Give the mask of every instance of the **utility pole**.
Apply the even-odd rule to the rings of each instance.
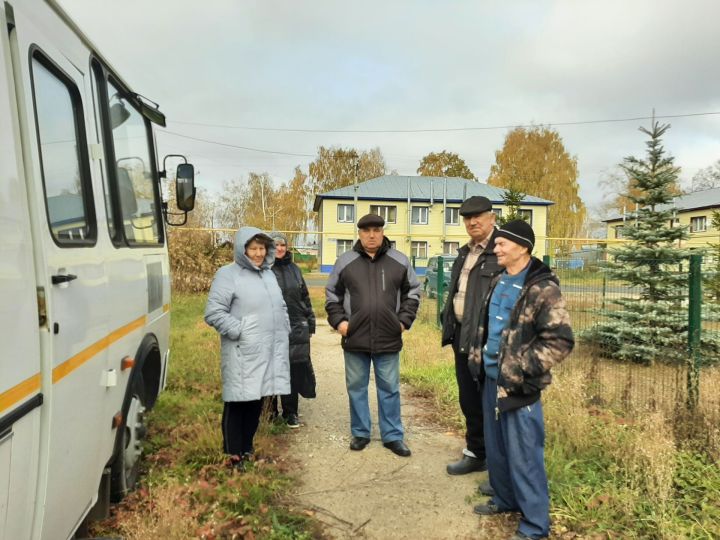
[[[359,157],[354,150],[351,157],[354,159],[353,166],[354,192],[353,220],[354,224],[356,225],[358,220],[358,191],[359,161]],[[358,228],[354,225],[354,236],[356,242],[358,238]]]

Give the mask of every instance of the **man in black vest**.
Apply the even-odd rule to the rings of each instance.
[[[483,432],[482,381],[476,383],[468,367],[468,354],[476,339],[480,323],[480,313],[493,277],[502,271],[494,251],[495,214],[492,210],[492,204],[486,197],[472,196],[462,203],[459,212],[462,216],[470,241],[460,249],[452,268],[447,301],[443,313],[442,346],[452,344],[455,360],[456,377],[459,389],[459,401],[466,423],[466,447],[460,460],[447,465],[447,472],[452,475],[461,475],[486,470],[486,458]],[[487,492],[490,486],[486,484],[480,488]]]

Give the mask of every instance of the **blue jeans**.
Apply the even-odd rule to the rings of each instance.
[[[491,485],[495,493],[490,502],[502,510],[518,510],[523,514],[517,531],[531,538],[540,538],[548,536],[550,523],[548,485],[544,462],[544,427],[541,400],[519,409],[501,413],[498,420],[495,415],[497,388],[497,380],[486,376],[483,392],[484,430],[488,470]]]
[[[403,439],[404,432],[402,427],[399,382],[399,353],[376,354],[348,351],[344,351],[346,382],[349,399],[351,422],[351,432],[353,436],[370,438],[371,430],[371,421],[368,398],[368,389],[371,360],[374,367],[375,381],[377,392],[379,425],[382,442],[390,442]]]

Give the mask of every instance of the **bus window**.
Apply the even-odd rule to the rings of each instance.
[[[126,240],[129,245],[157,245],[162,242],[159,215],[157,183],[154,176],[150,139],[150,132],[147,121],[123,95],[124,94],[109,80],[107,84],[109,117],[114,152],[116,180],[122,218],[122,224]]]
[[[33,88],[38,140],[48,219],[53,238],[59,246],[94,245],[96,236],[96,228],[87,158],[83,150],[87,147],[84,135],[82,105],[79,92],[73,82],[36,51],[32,63]]]
[[[112,202],[112,194],[108,179],[109,177],[105,170],[105,157],[103,157],[103,165],[100,169],[104,194],[104,198],[107,221],[108,231],[113,243],[117,245],[123,243],[116,229],[115,224],[116,223],[115,212]],[[92,64],[93,77],[91,77],[92,82],[91,86],[93,95],[95,110],[95,125],[99,140],[105,139],[102,135],[102,125],[100,120],[103,100],[102,95],[99,91],[100,85],[104,85],[104,75],[100,66],[95,60]]]

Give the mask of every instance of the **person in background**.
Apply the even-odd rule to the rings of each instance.
[[[574,338],[558,279],[546,265],[531,255],[536,239],[530,225],[520,219],[504,224],[495,234],[495,252],[505,271],[494,280],[484,311],[481,332],[469,355],[471,370],[479,381],[484,373],[483,403],[485,440],[490,481],[495,494],[488,502],[474,507],[475,514],[486,515],[520,511],[521,517],[518,528],[511,540],[541,539],[548,537],[550,524],[548,484],[544,461],[544,428],[541,393],[551,382],[551,368],[569,355],[574,346]]]
[[[420,298],[420,284],[408,259],[405,255],[391,247],[389,240],[384,235],[384,218],[374,214],[367,214],[357,222],[359,239],[351,250],[338,256],[326,287],[326,308],[329,324],[341,334],[344,353],[347,389],[349,398],[351,422],[350,450],[361,451],[370,443],[371,421],[368,399],[368,387],[371,362],[374,367],[380,432],[383,445],[398,456],[409,457],[411,452],[404,442],[404,431],[401,418],[399,374],[399,351],[403,348],[402,333],[410,328],[416,317]]]
[[[213,279],[205,310],[205,322],[220,333],[221,353],[222,396],[224,403],[222,426],[224,450],[229,456],[232,464],[241,468],[254,456],[254,437],[259,423],[263,396],[290,394],[290,371],[288,357],[290,325],[282,292],[271,269],[275,256],[275,249],[271,238],[259,229],[252,227],[243,227],[236,232],[234,248],[235,261],[220,268]]]
[[[315,332],[316,322],[308,290],[300,269],[293,261],[292,253],[288,249],[287,239],[281,232],[271,232],[269,235],[274,242],[276,253],[272,270],[282,291],[290,320],[289,351],[291,393],[280,397],[282,408],[282,417],[289,428],[299,428],[298,408],[299,394],[308,399],[316,397],[316,383],[310,355],[310,338]],[[269,404],[271,414],[277,417],[277,397],[274,396]]]
[[[482,381],[474,380],[468,366],[468,354],[475,341],[481,321],[480,313],[487,296],[492,279],[502,271],[493,252],[496,217],[489,199],[481,196],[471,196],[462,203],[459,212],[462,216],[469,239],[468,244],[460,248],[452,267],[448,293],[448,299],[443,311],[442,346],[452,345],[455,362],[455,371],[459,392],[459,401],[466,425],[466,446],[459,461],[448,464],[446,470],[450,475],[460,475],[486,470],[486,453],[483,430]],[[481,494],[492,495],[489,482],[482,482],[479,487]]]

